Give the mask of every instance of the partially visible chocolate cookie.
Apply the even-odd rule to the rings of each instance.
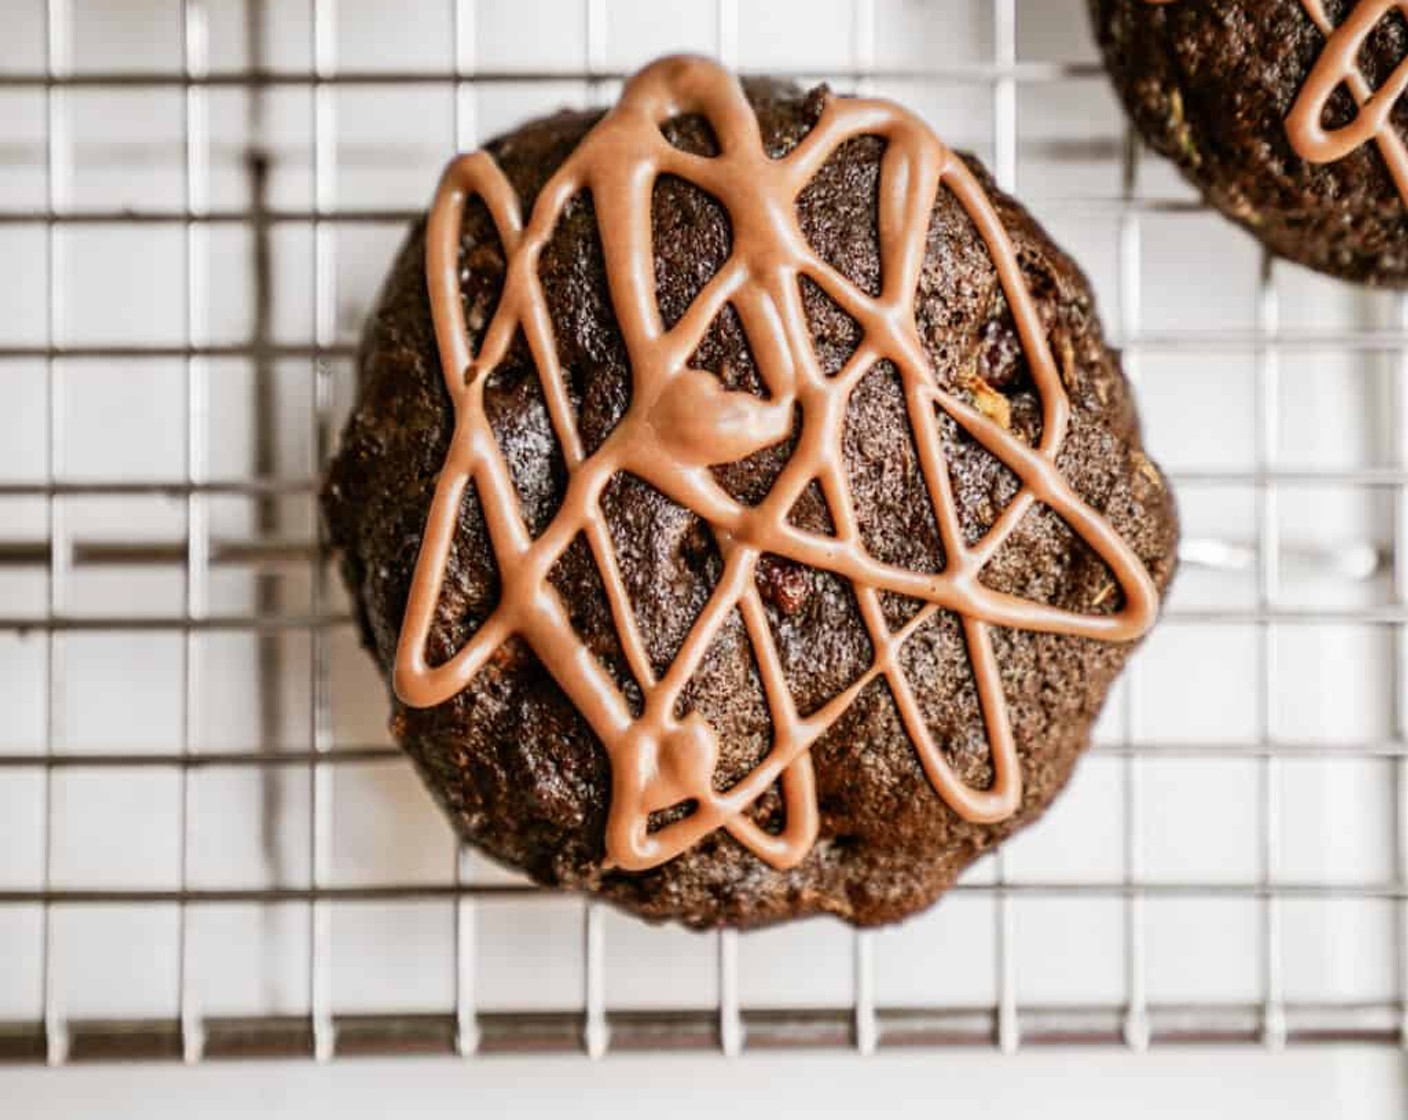
[[[642,72],[611,116],[566,112],[526,125],[451,165],[429,220],[412,229],[364,331],[358,400],[327,478],[322,505],[367,646],[394,685],[392,729],[463,838],[543,884],[593,892],[650,919],[743,927],[823,912],[863,926],[899,919],[932,903],[978,855],[1039,815],[1067,780],[1113,679],[1149,623],[1175,567],[1176,515],[1167,482],[1143,452],[1133,402],[1081,271],[972,159],[949,154],[918,120],[892,105],[733,79],[701,59],[669,59]]]
[[[1213,206],[1246,228],[1275,253],[1326,273],[1369,284],[1402,287],[1408,282],[1408,102],[1402,95],[1408,82],[1408,10],[1396,0],[1088,0],[1095,30],[1109,73],[1136,127],[1154,149],[1174,161]]]

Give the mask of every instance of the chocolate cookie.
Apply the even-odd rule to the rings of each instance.
[[[392,729],[465,840],[544,884],[593,891],[640,915],[698,926],[753,925],[825,911],[868,926],[927,907],[985,849],[1036,817],[1066,782],[1114,676],[1151,622],[1174,566],[1176,515],[1166,481],[1142,451],[1133,403],[1079,270],[972,159],[949,153],[919,120],[893,104],[736,80],[706,60],[671,58],[643,70],[608,115],[566,112],[529,124],[450,164],[428,219],[411,230],[364,332],[359,397],[325,484],[323,507],[367,645],[394,686]]]
[[[1107,68],[1137,128],[1153,148],[1174,161],[1213,206],[1249,230],[1273,252],[1323,272],[1364,283],[1400,287],[1408,283],[1408,105],[1408,5],[1401,0],[1090,0],[1090,11]]]

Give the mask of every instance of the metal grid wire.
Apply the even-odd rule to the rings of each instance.
[[[339,0],[316,0],[301,14],[306,65],[270,64],[264,5],[248,0],[243,64],[212,68],[206,0],[179,0],[179,65],[132,69],[120,56],[75,68],[73,0],[45,0],[40,65],[0,71],[0,95],[42,102],[39,205],[0,200],[0,231],[42,235],[42,337],[0,345],[0,363],[12,380],[43,378],[42,430],[21,433],[44,451],[40,473],[0,470],[0,502],[41,507],[40,516],[0,535],[0,578],[42,576],[4,599],[0,635],[37,658],[43,672],[13,684],[41,709],[37,735],[0,748],[0,779],[37,775],[37,876],[0,883],[0,956],[21,963],[0,976],[0,1059],[62,1063],[95,1058],[318,1057],[352,1053],[714,1049],[726,1054],[777,1046],[996,1045],[1009,1052],[1039,1042],[1121,1044],[1138,1049],[1165,1042],[1408,1041],[1408,631],[1408,300],[1375,296],[1335,321],[1308,327],[1285,322],[1279,266],[1262,259],[1248,326],[1145,329],[1149,221],[1203,212],[1185,193],[1143,194],[1147,165],[1131,135],[1111,154],[1098,141],[1049,144],[1051,161],[1118,169],[1105,188],[1035,192],[1042,216],[1074,211],[1112,235],[1118,335],[1132,379],[1152,385],[1151,363],[1225,356],[1251,370],[1250,464],[1193,463],[1172,471],[1187,507],[1196,493],[1249,495],[1251,539],[1192,535],[1184,568],[1253,576],[1253,598],[1170,604],[1164,627],[1194,629],[1211,643],[1229,629],[1252,636],[1242,670],[1253,699],[1249,731],[1172,742],[1143,732],[1145,702],[1180,686],[1131,668],[1095,754],[1116,766],[1117,875],[1089,875],[1076,859],[1059,876],[1021,877],[1002,853],[951,896],[991,900],[991,999],[887,1003],[877,977],[891,951],[883,933],[846,933],[849,999],[755,1002],[740,969],[750,935],[689,939],[712,958],[710,999],[623,1007],[608,996],[611,914],[493,874],[454,845],[447,876],[349,882],[335,873],[334,791],[339,771],[400,759],[392,746],[341,737],[332,662],[352,630],[315,518],[306,515],[333,437],[353,352],[338,293],[343,238],[361,228],[397,232],[417,207],[340,205],[339,115],[349,91],[415,89],[449,97],[447,150],[475,145],[485,93],[547,87],[564,100],[605,101],[624,70],[611,62],[606,0],[561,6],[581,27],[577,64],[496,68],[478,45],[475,0],[448,0],[449,67],[354,71],[339,65]],[[696,43],[728,63],[867,89],[942,87],[989,99],[987,154],[1002,186],[1020,190],[1022,93],[1104,80],[1094,64],[1020,58],[1018,0],[983,0],[987,52],[910,67],[884,63],[876,45],[883,0],[851,0],[845,15],[850,61],[821,68],[741,61],[739,0],[710,5],[713,41]],[[67,467],[75,371],[86,363],[173,363],[179,368],[182,471],[172,478],[74,477]],[[75,205],[74,99],[84,96],[173,90],[180,96],[180,202],[138,209]],[[82,260],[71,242],[86,230],[179,230],[182,302],[179,340],[102,341],[74,331],[68,303]],[[1339,768],[1371,762],[1393,783],[1383,876],[1308,878],[1285,872],[1284,767],[1308,760]],[[1254,875],[1153,875],[1146,865],[1150,808],[1162,794],[1150,767],[1171,758],[1206,767],[1237,759],[1253,769]],[[60,785],[82,774],[119,789],[156,773],[175,774],[177,864],[168,885],[76,880],[56,866],[60,838],[75,826]],[[442,980],[433,999],[346,1011],[334,982],[338,907],[432,903],[450,918],[449,962],[422,965]],[[114,702],[71,664],[71,644],[90,637],[175,636],[179,686],[161,694],[176,727],[172,746],[72,750],[68,724],[76,707]],[[1365,736],[1288,737],[1279,713],[1292,686],[1281,662],[1286,632],[1342,627],[1375,631],[1385,731]],[[302,873],[228,886],[195,874],[198,823],[211,818],[204,844],[237,827],[197,785],[214,772],[255,773],[264,798],[289,774],[307,777]],[[158,1013],[86,1015],[72,1009],[73,975],[92,973],[60,925],[111,911],[160,914],[174,921],[174,1004]],[[1389,444],[1373,464],[1300,465],[1281,445],[1289,360],[1327,354],[1386,387],[1373,406]],[[1064,1003],[1023,998],[1019,969],[1022,903],[1047,898],[1117,906],[1118,991]],[[1285,948],[1287,907],[1371,904],[1391,910],[1390,967],[1373,984],[1311,1000],[1289,994]],[[1245,984],[1181,1001],[1150,995],[1150,939],[1166,909],[1210,901],[1246,903],[1256,919]],[[197,920],[223,908],[305,914],[293,984],[303,995],[256,1013],[225,1014],[208,1006],[201,980],[229,948]],[[572,1005],[505,1008],[482,996],[485,916],[496,906],[526,907],[526,921],[566,925],[579,957]],[[1287,501],[1315,486],[1373,498],[1384,536],[1354,543],[1282,541]],[[245,749],[212,741],[216,642],[233,635],[252,642],[258,739]],[[263,142],[267,99],[283,93],[309,98],[308,204],[272,204],[266,186],[285,158]],[[76,576],[103,572],[180,574],[177,610],[73,609]],[[228,230],[241,238],[254,280],[246,337],[221,340],[210,332],[215,239]],[[245,104],[247,190],[238,204],[212,202],[212,101],[228,91]],[[163,539],[73,532],[69,514],[89,501],[166,503],[179,511],[180,531]],[[245,470],[222,475],[216,372],[229,362],[249,371],[254,422]],[[294,340],[278,333],[269,259],[281,231],[299,233],[312,335]],[[1329,575],[1380,587],[1382,594],[1287,602],[1281,565],[1294,557]],[[291,471],[273,433],[297,415],[306,468]],[[215,516],[230,502],[247,511],[242,533],[216,533]],[[231,572],[246,586],[238,610],[214,607]],[[287,651],[292,641],[306,654],[306,677]]]

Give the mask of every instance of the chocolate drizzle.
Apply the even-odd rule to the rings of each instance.
[[[457,422],[429,513],[396,655],[393,687],[409,706],[435,706],[462,691],[508,638],[525,641],[584,717],[607,751],[613,781],[605,841],[607,863],[632,872],[658,866],[721,827],[777,869],[795,866],[811,848],[821,825],[809,750],[873,680],[884,679],[932,787],[956,813],[973,822],[1003,821],[1020,806],[1022,779],[989,629],[996,625],[1115,641],[1138,639],[1156,617],[1158,592],[1140,561],[1105,519],[1081,500],[1056,468],[1071,409],[1010,240],[989,198],[971,172],[914,115],[886,101],[830,98],[811,132],[783,159],[766,155],[753,111],[734,77],[707,60],[675,56],[645,68],[541,190],[525,227],[515,190],[484,151],[454,159],[442,177],[427,231],[427,280],[442,368]],[[985,244],[1013,316],[1044,411],[1041,441],[1033,448],[935,381],[916,329],[914,301],[931,211],[941,188],[957,197]],[[610,298],[629,357],[633,392],[628,412],[599,449],[587,456],[576,429],[538,271],[540,257],[569,199],[590,190],[604,248]],[[655,674],[612,548],[600,498],[616,474],[629,471],[708,523],[723,561],[721,575],[671,665]],[[864,374],[885,359],[899,371],[910,425],[947,560],[941,573],[923,573],[880,562],[865,549],[843,466],[841,443],[849,396]],[[788,688],[754,572],[765,553],[832,573],[850,583],[875,652],[869,669],[815,712],[800,716]],[[833,151],[860,135],[883,138],[878,215],[882,270],[879,295],[863,293],[811,250],[798,225],[795,200]],[[485,384],[520,330],[530,347],[569,476],[561,508],[540,536],[531,536],[484,409]],[[927,727],[898,655],[905,641],[941,609],[959,615],[983,714],[995,777],[986,791],[962,783]],[[1115,613],[1087,615],[995,591],[979,582],[983,568],[1038,502],[1057,513],[1109,567],[1123,596]],[[747,632],[771,717],[773,742],[762,762],[725,791],[713,787],[718,745],[713,728],[696,712],[680,715],[677,702],[716,634],[736,609]],[[733,231],[732,253],[677,322],[665,329],[655,295],[650,209],[654,182],[666,173],[696,184],[726,208]],[[464,494],[474,485],[502,579],[501,601],[468,642],[444,663],[429,665],[426,649]],[[598,567],[627,664],[645,696],[639,716],[575,631],[548,573],[578,535],[584,535]],[[979,541],[965,545],[939,433],[939,409],[1020,478],[1020,491]],[[498,230],[508,262],[502,294],[477,355],[471,351],[457,274],[462,216],[468,198],[479,197]],[[739,316],[769,397],[726,390],[714,375],[687,365],[706,329],[727,304]],[[864,337],[839,372],[826,377],[814,353],[798,285],[806,277],[856,321]],[[709,469],[788,440],[795,410],[802,416],[795,450],[761,504],[744,506],[720,486]],[[670,145],[659,125],[682,114],[702,114],[719,140],[718,156],[694,156]],[[790,524],[787,513],[814,480],[826,499],[836,535],[819,535]],[[746,810],[776,782],[780,783],[786,823],[774,834],[750,819]],[[881,591],[915,597],[926,605],[892,633],[882,613]],[[689,811],[652,831],[651,814],[687,804]]]
[[[1408,148],[1391,124],[1391,115],[1399,98],[1408,90],[1408,59],[1402,60],[1376,92],[1360,70],[1358,59],[1360,48],[1382,19],[1395,9],[1408,19],[1408,0],[1359,0],[1338,28],[1331,21],[1323,0],[1299,0],[1311,20],[1327,41],[1285,120],[1289,144],[1299,157],[1311,163],[1336,162],[1371,140],[1376,143],[1401,198],[1408,204]],[[1325,129],[1322,119],[1328,100],[1339,86],[1346,86],[1359,108],[1352,122],[1334,129]],[[1144,0],[1150,4],[1168,4],[1175,0]]]

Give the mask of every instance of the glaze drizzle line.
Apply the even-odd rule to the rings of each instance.
[[[930,783],[949,806],[972,822],[999,822],[1018,809],[1022,780],[988,627],[997,625],[1116,641],[1136,640],[1154,622],[1158,593],[1140,561],[1106,521],[1076,495],[1055,467],[1071,408],[1005,229],[974,175],[914,115],[886,101],[830,98],[811,132],[783,159],[765,154],[755,114],[734,77],[704,58],[672,57],[646,67],[542,189],[525,227],[515,191],[487,152],[461,156],[447,166],[427,229],[427,278],[441,365],[457,421],[426,524],[396,656],[393,687],[408,706],[432,706],[457,695],[510,636],[526,642],[599,737],[610,759],[612,785],[605,841],[607,863],[632,872],[659,866],[720,827],[777,869],[795,866],[810,850],[820,826],[809,750],[872,680],[884,678]],[[931,211],[941,186],[958,198],[988,248],[1043,402],[1041,443],[1031,448],[936,383],[918,336],[913,305]],[[590,190],[603,244],[610,297],[629,358],[633,395],[625,416],[593,455],[585,456],[559,364],[549,309],[538,278],[538,260],[570,198]],[[609,480],[626,470],[707,521],[724,562],[720,579],[664,676],[654,674],[615,558],[600,501]],[[884,564],[865,550],[844,472],[841,437],[849,396],[866,371],[887,358],[899,372],[924,478],[948,561],[937,575]],[[753,574],[764,552],[833,573],[851,582],[875,652],[869,670],[817,711],[803,718],[792,700]],[[813,253],[798,226],[795,199],[839,145],[861,135],[885,139],[878,203],[883,290],[872,298]],[[563,506],[538,538],[531,537],[484,408],[484,386],[520,329],[527,339],[569,472]],[[941,608],[960,615],[993,762],[992,788],[977,790],[959,780],[927,727],[897,655],[904,642]],[[1088,616],[992,590],[978,581],[981,570],[1037,502],[1052,508],[1107,563],[1124,597],[1119,613]],[[678,717],[676,702],[733,610],[742,617],[771,716],[774,738],[766,758],[726,791],[712,785],[719,746],[713,729],[697,712]],[[728,211],[733,233],[732,253],[673,328],[664,329],[655,296],[651,220],[652,187],[660,174],[674,174],[707,191]],[[500,603],[464,647],[442,664],[429,665],[426,649],[465,490],[475,486],[502,581]],[[645,697],[636,718],[611,676],[582,643],[548,574],[577,535],[584,533],[600,572],[623,650]],[[938,430],[940,408],[1021,479],[1021,490],[979,542],[965,545]],[[507,260],[503,292],[477,355],[471,352],[457,274],[463,207],[477,195],[498,229]],[[731,391],[687,361],[726,303],[741,321],[770,400]],[[798,285],[805,275],[860,325],[863,341],[838,375],[825,377],[813,352]],[[795,407],[802,418],[796,449],[761,505],[748,508],[722,489],[708,469],[788,439]],[[720,145],[718,157],[691,156],[665,141],[660,124],[691,112],[706,116]],[[814,534],[788,523],[789,510],[814,479],[827,500],[837,535]],[[746,816],[747,807],[779,780],[786,816],[782,833],[771,834]],[[891,634],[879,607],[882,589],[922,599],[926,604],[907,625]],[[692,812],[652,832],[649,814],[688,802]]]

